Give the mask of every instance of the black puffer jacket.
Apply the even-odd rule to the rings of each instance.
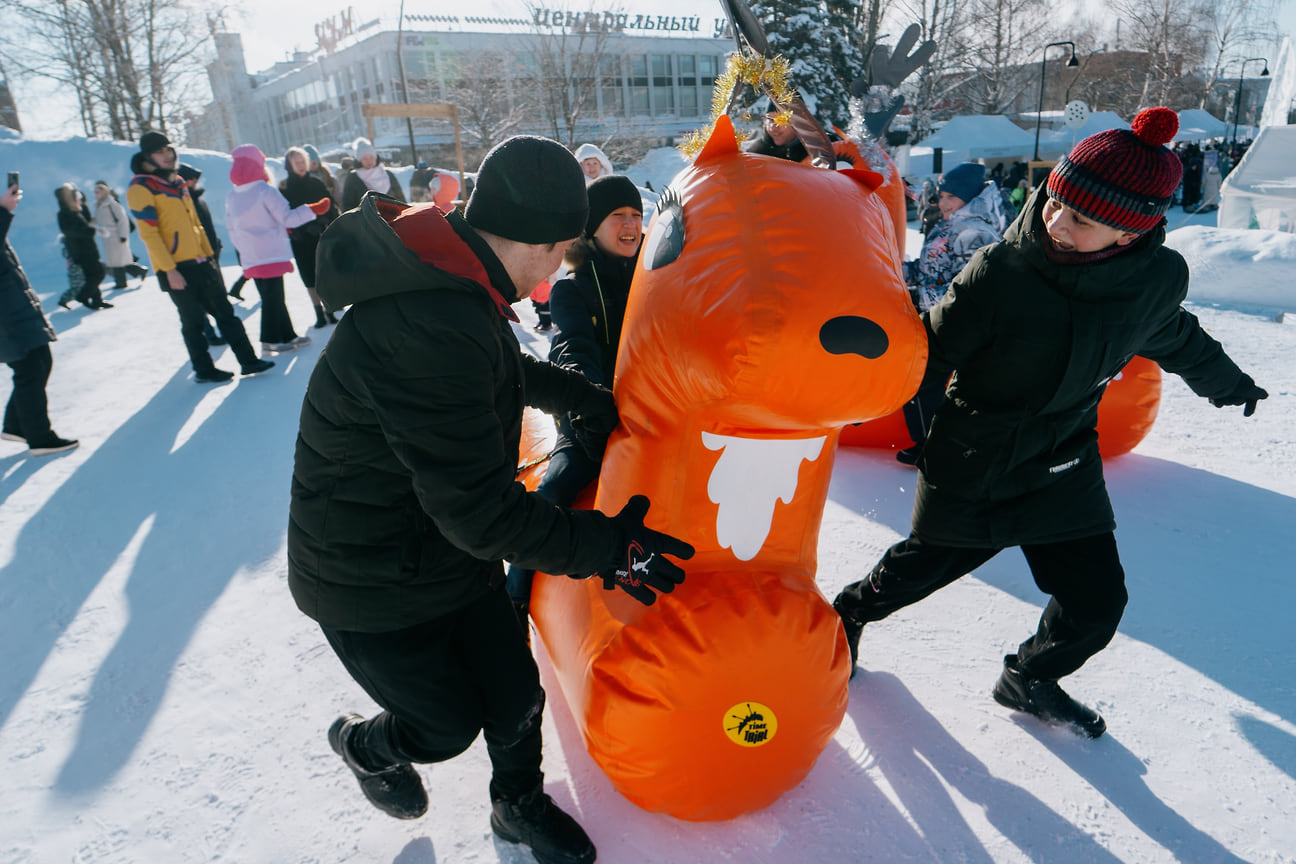
[[[15,216],[7,209],[0,206],[0,363],[15,362],[21,360],[34,349],[56,340],[55,332],[44,314],[38,297],[32,289],[18,258],[6,236]]]
[[[70,210],[60,206],[57,215],[57,224],[64,237],[69,257],[77,264],[88,269],[100,261],[99,249],[96,241],[97,233],[91,222],[91,216],[87,206],[83,205],[76,210]]]
[[[595,387],[579,375],[522,354],[509,323],[516,292],[498,259],[457,213],[445,218],[431,205],[408,206],[369,194],[358,209],[344,213],[324,234],[319,248],[319,293],[332,308],[353,304],[316,363],[303,406],[296,448],[288,538],[290,587],[300,610],[328,627],[380,633],[425,622],[469,603],[503,575],[501,559],[553,573],[587,574],[612,563],[621,544],[620,532],[606,515],[557,508],[515,482],[524,403],[558,414],[592,395]]]
[[[586,260],[569,276],[554,285],[550,298],[551,316],[557,331],[549,352],[550,361],[564,368],[576,370],[592,381],[608,388],[612,386],[619,342],[632,277],[637,259],[606,255],[589,241],[582,241],[585,245]]]
[[[1182,256],[1164,246],[1165,228],[1158,226],[1121,254],[1093,264],[1057,264],[1046,257],[1042,209],[1046,199],[1042,186],[1001,242],[978,251],[938,305],[924,315],[931,349],[927,380],[957,371],[935,416],[922,456],[913,528],[922,540],[952,546],[999,547],[1073,539],[1115,529],[1097,445],[1097,406],[1105,386],[1136,353],[1181,376],[1197,394],[1208,397],[1227,395],[1243,373],[1181,305],[1187,294],[1188,270]]]

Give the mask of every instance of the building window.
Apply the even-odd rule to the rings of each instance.
[[[622,116],[624,112],[623,79],[621,68],[621,58],[617,56],[605,56],[600,59],[600,101],[601,105],[600,114],[604,116]]]
[[[648,68],[647,57],[643,55],[631,55],[630,60],[630,112],[632,116],[639,115],[646,115],[650,114]]]
[[[677,58],[679,73],[679,94],[680,98],[679,111],[681,117],[693,117],[699,115],[699,95],[697,85],[697,58],[691,55],[682,55]]]
[[[672,55],[652,55],[651,59],[652,73],[652,90],[653,116],[668,114],[675,112],[674,81],[672,70]]]

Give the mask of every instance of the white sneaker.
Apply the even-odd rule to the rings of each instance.
[[[266,343],[262,342],[263,352],[276,353],[283,353],[295,350],[299,346],[293,342],[273,343]]]
[[[310,336],[302,335],[292,340],[292,345],[297,348],[304,347],[312,343]]]

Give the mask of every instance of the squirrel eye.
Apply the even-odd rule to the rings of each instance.
[[[684,224],[681,199],[675,190],[669,187],[663,193],[657,205],[657,211],[644,242],[641,258],[646,271],[662,268],[678,259],[682,253],[685,240]]]

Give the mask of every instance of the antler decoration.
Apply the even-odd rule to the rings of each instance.
[[[679,148],[691,158],[697,154],[708,139],[717,117],[735,110],[743,85],[748,85],[767,96],[780,111],[774,122],[781,124],[790,124],[815,164],[827,168],[833,167],[837,161],[828,134],[808,110],[789,82],[788,63],[781,55],[770,56],[768,42],[759,22],[744,0],[720,0],[733,32],[737,50],[730,58],[724,73],[716,82],[712,103],[712,123],[704,130],[689,134]]]
[[[904,99],[897,89],[908,76],[930,60],[937,48],[935,41],[927,40],[914,48],[921,33],[919,24],[910,24],[892,52],[882,45],[875,48],[869,64],[869,79],[860,78],[852,82],[850,106],[852,115],[850,130],[852,137],[863,140],[867,138],[882,139],[895,116],[903,105]]]

